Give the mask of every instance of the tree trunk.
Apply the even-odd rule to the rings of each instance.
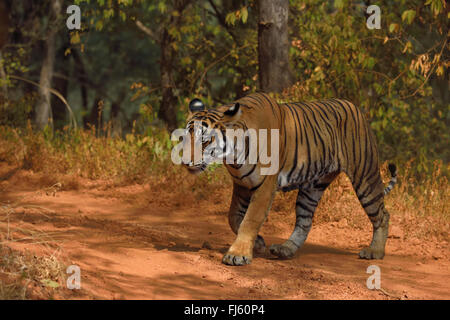
[[[5,70],[3,66],[2,55],[2,47],[7,43],[8,39],[9,16],[9,11],[5,0],[0,0],[0,77],[3,83],[0,87],[1,87],[1,91],[6,101],[8,94],[6,82],[7,79]]]
[[[111,136],[115,137],[116,136],[121,136],[122,134],[122,123],[119,115],[121,107],[122,102],[123,102],[127,95],[127,91],[123,89],[122,89],[116,99],[112,102],[111,107],[110,121],[111,125]]]
[[[259,5],[258,49],[259,61],[259,70],[260,90],[267,92],[281,92],[286,88],[292,85],[293,79],[289,64],[289,50],[288,27],[289,0],[260,0]]]
[[[161,46],[161,57],[160,68],[161,78],[162,96],[162,100],[158,115],[167,125],[167,129],[171,132],[176,129],[177,124],[176,117],[176,106],[177,100],[173,92],[172,82],[172,66],[173,50],[171,46],[171,38],[166,28],[162,32],[160,48]]]
[[[174,9],[179,13],[176,17],[172,15],[169,19],[168,23],[163,26],[156,32],[146,26],[138,20],[136,22],[137,27],[145,33],[154,41],[159,44],[161,53],[160,66],[160,82],[162,93],[162,101],[157,116],[165,122],[168,130],[172,131],[176,129],[177,125],[176,113],[177,109],[177,98],[174,93],[173,66],[175,54],[172,44],[175,40],[168,32],[169,25],[178,28],[181,22],[183,15],[182,13],[191,2],[191,0],[173,0]]]
[[[67,115],[67,108],[65,104],[57,97],[54,94],[51,98],[51,102],[53,107],[52,114],[53,116],[53,120],[55,128],[63,128],[66,123],[67,123],[66,119]],[[55,82],[54,87],[57,92],[59,92],[67,101],[68,89],[69,81],[65,78],[55,78]]]
[[[89,121],[88,116],[88,93],[87,88],[85,82],[87,81],[88,77],[86,73],[83,60],[81,56],[75,48],[72,52],[72,56],[74,60],[75,64],[75,74],[79,84],[82,104],[82,109],[83,113],[82,117],[83,127],[86,129]]]
[[[99,133],[102,128],[103,120],[103,102],[101,98],[100,98],[97,94],[95,99],[94,99],[89,118],[88,123],[93,126],[97,128],[97,129]]]
[[[55,69],[60,75],[59,77],[55,76],[54,81],[54,89],[58,92],[67,100],[69,82],[70,72],[68,67],[69,63],[69,58],[64,54],[65,50],[69,45],[69,42],[61,47],[58,51],[57,56],[59,59],[56,64]],[[57,96],[53,95],[51,98],[52,111],[54,127],[57,129],[63,128],[66,123],[67,111],[67,107]]]
[[[0,0],[0,49],[7,43],[8,37],[9,17],[9,12],[8,7],[5,0]]]
[[[8,99],[8,91],[6,82],[7,80],[6,74],[5,70],[3,66],[4,61],[2,57],[2,53],[0,48],[0,78],[2,81],[2,85],[0,85],[1,89],[1,92],[5,101],[6,100]]]
[[[51,92],[50,92],[54,69],[55,51],[55,44],[56,26],[52,22],[58,19],[61,9],[61,0],[53,0],[51,4],[51,18],[48,27],[46,42],[46,53],[41,70],[39,85],[40,83],[39,98],[36,108],[35,120],[37,129],[42,130],[49,122],[52,117],[51,108]]]

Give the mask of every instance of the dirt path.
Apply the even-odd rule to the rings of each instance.
[[[75,190],[36,194],[37,187],[43,180],[28,172],[18,171],[3,165],[0,169],[0,201],[14,201],[25,195],[24,203],[40,206],[50,210],[43,215],[37,208],[17,208],[9,223],[24,228],[32,226],[48,233],[59,232],[55,236],[64,258],[82,269],[82,290],[65,290],[64,297],[78,299],[308,299],[450,299],[450,263],[448,242],[425,242],[418,240],[405,240],[401,235],[392,237],[388,241],[386,258],[380,261],[359,260],[356,253],[371,240],[370,228],[356,229],[342,223],[314,224],[307,243],[292,260],[282,261],[274,259],[268,254],[255,257],[251,265],[243,267],[229,267],[221,264],[221,257],[235,238],[227,224],[227,211],[230,192],[199,202],[188,194],[175,196],[167,190],[154,190],[149,184],[112,188],[93,182]],[[265,238],[267,245],[284,241],[289,235],[294,221],[293,213],[272,212],[261,233]],[[381,267],[381,285],[385,292],[368,290],[366,286],[367,268],[371,263]],[[33,244],[11,243],[17,249],[32,248]],[[205,241],[209,243],[210,248],[202,248]]]

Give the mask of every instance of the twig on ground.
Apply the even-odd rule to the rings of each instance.
[[[376,289],[385,295],[392,298],[399,300],[401,300],[401,297],[397,296],[386,291],[385,289],[381,288],[380,289]]]

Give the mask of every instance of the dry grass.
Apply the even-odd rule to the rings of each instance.
[[[60,288],[63,284],[65,277],[64,270],[64,266],[55,255],[38,256],[31,252],[22,252],[12,249],[6,246],[0,247],[0,300],[21,299],[27,299],[36,297],[43,298],[51,298],[55,293],[55,289]]]
[[[405,237],[414,237],[427,239],[434,238],[441,240],[449,241],[450,221],[450,211],[449,207],[450,199],[450,188],[448,178],[441,174],[442,170],[442,165],[436,163],[432,174],[426,178],[418,181],[413,174],[409,163],[405,165],[402,176],[399,177],[402,181],[387,197],[387,207],[390,211],[395,222],[396,218],[404,228]]]
[[[222,206],[224,215],[228,208],[232,185],[231,178],[223,166],[210,167],[204,174],[193,176],[180,166],[174,166],[170,160],[171,142],[166,132],[155,132],[146,136],[130,134],[123,138],[103,136],[99,137],[96,131],[67,131],[56,133],[34,133],[30,128],[23,130],[0,126],[0,161],[5,161],[13,167],[31,170],[29,187],[46,185],[51,187],[40,189],[37,193],[55,194],[60,190],[75,190],[86,187],[86,181],[106,189],[133,183],[148,183],[153,190],[173,190],[172,196],[161,199],[171,206],[182,205],[184,196],[188,195],[198,201],[208,202]],[[60,297],[64,287],[65,275],[57,238],[62,239],[61,234],[45,232],[39,226],[22,221],[23,209],[32,210],[33,214],[47,219],[52,213],[45,208],[27,206],[28,199],[23,198],[13,203],[0,203],[0,299],[36,299]],[[411,163],[399,164],[399,183],[386,198],[386,206],[391,214],[391,222],[405,240],[412,238],[442,241],[449,241],[450,218],[449,205],[450,187],[445,172],[450,172],[449,167],[436,164],[431,174],[418,179],[411,167]],[[340,175],[325,192],[315,215],[315,224],[326,223],[344,224],[358,229],[371,229],[370,223],[357,198],[349,180],[345,175]],[[296,195],[295,191],[287,193],[277,193],[272,210],[291,219],[294,215]],[[382,175],[387,183],[389,179],[385,164],[382,168]],[[0,178],[0,188],[3,180],[11,179],[8,175]],[[12,176],[12,181],[23,178]],[[29,250],[21,250],[26,246]]]
[[[109,137],[107,133],[99,137],[95,129],[84,131],[66,131],[55,133],[35,133],[29,128],[21,131],[10,127],[0,126],[0,161],[6,161],[12,165],[43,173],[41,184],[50,185],[61,181],[63,190],[79,189],[78,177],[109,180],[109,186],[114,186],[133,183],[151,182],[154,188],[175,189],[181,192],[189,192],[198,200],[208,200],[218,189],[231,189],[231,180],[225,169],[220,166],[211,168],[204,174],[197,176],[190,175],[180,166],[174,166],[170,159],[172,144],[166,131],[159,130],[147,135],[128,134],[125,138]],[[422,237],[434,236],[442,238],[448,237],[449,214],[449,186],[447,176],[450,166],[436,163],[430,174],[418,178],[410,163],[397,164],[399,171],[399,183],[386,198],[386,205],[391,214],[393,222],[399,219],[408,226],[405,231],[408,235]],[[367,218],[358,201],[350,183],[345,175],[340,175],[324,194],[315,218],[316,223],[340,221],[345,218],[349,224],[361,228],[367,225]],[[273,205],[275,211],[294,211],[296,192],[285,193],[278,194]],[[382,168],[382,174],[386,182],[390,179],[385,163]]]
[[[447,177],[441,174],[441,167],[437,163],[431,176],[418,182],[411,170],[410,163],[400,168],[399,182],[385,199],[386,206],[391,216],[391,223],[396,225],[405,238],[434,239],[441,241],[449,241],[450,221],[450,188]],[[356,228],[370,228],[370,223],[356,196],[350,181],[346,175],[341,174],[324,193],[314,217],[314,223],[342,222]],[[281,212],[294,212],[297,193],[293,191],[285,194],[279,193],[274,201],[273,210]],[[384,164],[381,169],[386,185],[390,178],[387,169],[387,164]]]
[[[0,300],[17,299],[40,298],[44,297],[49,298],[53,297],[54,290],[62,286],[65,278],[64,270],[64,266],[58,258],[59,248],[57,241],[54,240],[55,234],[44,232],[33,226],[27,225],[22,228],[16,223],[10,223],[10,221],[20,219],[19,215],[16,211],[17,208],[32,208],[37,212],[46,217],[47,209],[40,207],[27,205],[25,197],[13,203],[0,203]],[[42,253],[39,255],[26,250],[23,252],[19,250],[10,248],[14,243],[23,243],[28,245]],[[57,192],[60,187],[58,183],[47,188],[41,189],[37,193],[44,192],[48,194]]]
[[[29,128],[22,130],[4,126],[0,126],[0,160],[15,165],[38,172],[43,172],[54,176],[58,174],[69,174],[92,179],[106,179],[111,178],[128,182],[141,182],[143,178],[169,168],[168,167],[172,144],[166,131],[158,131],[150,136],[144,136],[129,134],[124,138],[103,136],[97,137],[96,130],[86,131],[73,131],[67,130],[54,133],[35,133]]]

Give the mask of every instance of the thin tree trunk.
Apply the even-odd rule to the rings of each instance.
[[[169,131],[173,131],[177,126],[176,112],[177,110],[177,99],[174,93],[173,70],[173,60],[175,57],[175,53],[172,47],[172,42],[175,41],[168,32],[168,27],[171,26],[179,27],[183,15],[182,13],[191,2],[191,0],[176,0],[173,2],[174,8],[179,14],[177,17],[171,16],[167,25],[161,28],[156,32],[144,25],[141,21],[137,20],[136,23],[137,27],[146,34],[153,40],[159,44],[161,52],[160,67],[160,82],[162,90],[162,101],[158,113],[158,117],[164,121]]]
[[[97,129],[99,133],[102,128],[103,120],[103,102],[101,98],[97,95],[93,102],[93,103],[90,114],[88,123],[97,128]]]
[[[260,90],[267,92],[281,92],[286,88],[292,85],[293,79],[289,64],[289,50],[288,27],[289,0],[260,0],[259,5],[258,49],[259,61],[259,68]]]
[[[166,28],[162,31],[161,44],[160,43],[161,51],[161,59],[160,68],[161,78],[162,96],[162,100],[158,116],[167,124],[167,128],[170,132],[176,129],[177,122],[176,119],[176,104],[177,100],[173,92],[172,83],[172,68],[173,50],[171,46],[171,38]]]
[[[111,135],[114,136],[121,136],[122,132],[122,125],[121,120],[119,116],[121,105],[126,96],[127,91],[123,90],[121,90],[117,98],[112,102],[111,107],[110,124],[111,122]]]
[[[68,42],[58,50],[57,57],[59,57],[59,62],[56,63],[55,69],[61,76],[56,76],[56,72],[54,79],[54,89],[58,92],[67,100],[69,82],[70,72],[68,66],[69,62],[69,58],[64,55],[65,50],[69,44]],[[54,128],[63,128],[66,123],[67,109],[66,105],[57,97],[54,94],[51,98],[52,109]]]
[[[1,93],[2,93],[4,99],[7,100],[8,98],[8,91],[6,82],[7,80],[6,73],[4,69],[3,64],[4,61],[2,57],[2,53],[0,49],[0,77],[2,81],[1,89]]]
[[[74,60],[75,64],[75,74],[78,80],[82,102],[82,106],[83,114],[82,120],[84,128],[87,128],[88,120],[88,95],[87,88],[85,84],[87,80],[87,75],[85,69],[83,60],[81,56],[76,49],[72,51],[72,56]]]
[[[52,117],[51,108],[51,92],[50,92],[54,69],[55,51],[55,42],[56,28],[53,23],[49,22],[46,43],[46,53],[41,70],[39,85],[40,83],[39,98],[36,108],[36,113],[35,118],[36,126],[40,131],[47,125]],[[53,19],[49,20],[54,22],[59,16],[61,9],[61,0],[53,0],[51,5]]]
[[[164,121],[169,131],[173,131],[176,127],[177,122],[176,119],[176,98],[173,92],[172,67],[174,53],[171,44],[173,40],[169,34],[167,29],[165,26],[161,31],[159,37],[152,30],[148,28],[141,22],[137,20],[136,25],[153,40],[159,44],[161,52],[160,67],[160,81],[162,93],[162,98],[160,107],[158,113],[159,118]],[[169,25],[174,24],[174,18],[171,17]]]
[[[8,41],[9,14],[9,11],[5,0],[0,0],[0,77],[3,83],[0,87],[5,100],[7,100],[8,92],[6,82],[7,79],[5,70],[3,66],[2,53],[2,48]]]

